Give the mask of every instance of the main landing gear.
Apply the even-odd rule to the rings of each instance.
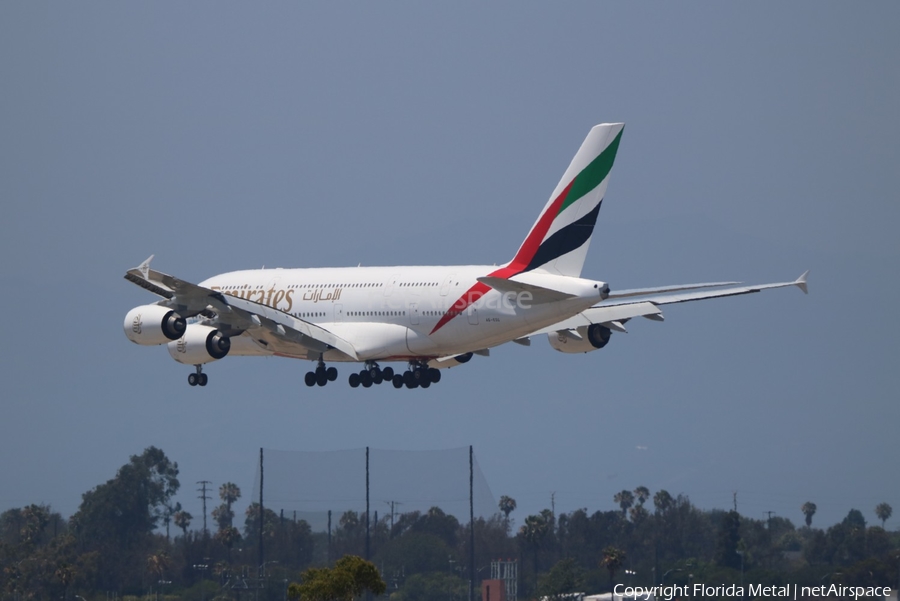
[[[358,388],[361,384],[364,388],[368,388],[375,384],[380,384],[386,381],[391,381],[395,376],[393,368],[389,367],[381,369],[376,362],[366,362],[364,368],[358,373],[352,373],[349,377],[349,383],[352,388]]]
[[[441,380],[441,370],[427,367],[427,363],[419,362],[411,362],[408,370],[402,374],[396,373],[390,366],[382,369],[374,362],[367,362],[364,368],[358,373],[354,373],[349,376],[349,383],[352,388],[358,388],[361,384],[364,388],[368,388],[375,384],[380,384],[384,382],[390,382],[397,389],[405,387],[411,389],[419,387],[427,388]]]
[[[338,375],[337,369],[333,367],[326,368],[324,361],[320,357],[316,370],[308,372],[305,376],[305,384],[310,387],[317,385],[321,387],[326,385],[328,382],[336,380]]]
[[[196,372],[188,375],[188,382],[190,386],[206,386],[208,382],[208,375],[202,372],[202,365],[195,365]]]

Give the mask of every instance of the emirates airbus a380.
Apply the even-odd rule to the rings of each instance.
[[[475,355],[488,355],[490,348],[510,342],[528,345],[532,336],[547,335],[551,347],[564,353],[583,353],[606,347],[613,331],[625,333],[624,323],[638,316],[662,322],[661,305],[758,292],[764,289],[797,286],[806,293],[806,272],[795,281],[751,286],[727,281],[612,292],[606,282],[580,277],[625,124],[610,123],[593,127],[512,260],[501,266],[424,266],[270,269],[236,271],[215,276],[196,285],[149,268],[152,256],[126,274],[125,278],[163,298],[158,302],[134,308],[125,316],[124,331],[129,340],[141,345],[167,345],[170,355],[180,363],[196,366],[188,379],[191,386],[208,384],[202,365],[231,356],[277,356],[314,361],[318,366],[304,377],[307,386],[324,386],[338,377],[337,369],[327,363],[348,362],[363,363],[362,369],[349,375],[350,387],[369,387],[389,380],[395,388],[425,388],[440,381],[441,369],[466,363]],[[400,361],[408,366],[402,373],[382,364]]]

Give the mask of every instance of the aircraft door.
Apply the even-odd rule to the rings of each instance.
[[[446,296],[448,293],[452,285],[456,278],[456,274],[449,274],[444,280],[441,285],[440,292],[440,296]]]
[[[384,287],[384,296],[387,297],[391,295],[394,289],[398,285],[400,278],[400,274],[396,274],[389,277]]]
[[[343,322],[344,318],[344,313],[342,304],[334,304],[334,321],[338,323]]]
[[[409,303],[409,313],[410,321],[411,325],[419,325],[419,311],[417,303]]]
[[[475,305],[470,305],[467,310],[469,324],[474,325],[478,325],[478,311]]]

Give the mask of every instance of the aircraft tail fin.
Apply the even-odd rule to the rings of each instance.
[[[538,270],[565,276],[580,276],[590,243],[594,228],[624,127],[624,123],[599,124],[593,127],[579,149],[534,225],[509,266],[515,272]]]

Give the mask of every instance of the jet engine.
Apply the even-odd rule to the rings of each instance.
[[[212,327],[199,324],[192,324],[187,327],[183,337],[178,340],[170,342],[167,346],[171,357],[181,363],[191,365],[198,365],[224,358],[228,353],[231,347],[231,339]]]
[[[574,334],[570,331],[554,332],[548,334],[549,343],[555,350],[566,353],[584,353],[603,348],[608,343],[612,333],[610,329],[600,324],[578,327]]]
[[[127,313],[123,326],[126,337],[133,342],[140,345],[161,345],[173,340],[178,340],[186,331],[186,320],[170,309],[157,305],[144,305],[133,309]]]

